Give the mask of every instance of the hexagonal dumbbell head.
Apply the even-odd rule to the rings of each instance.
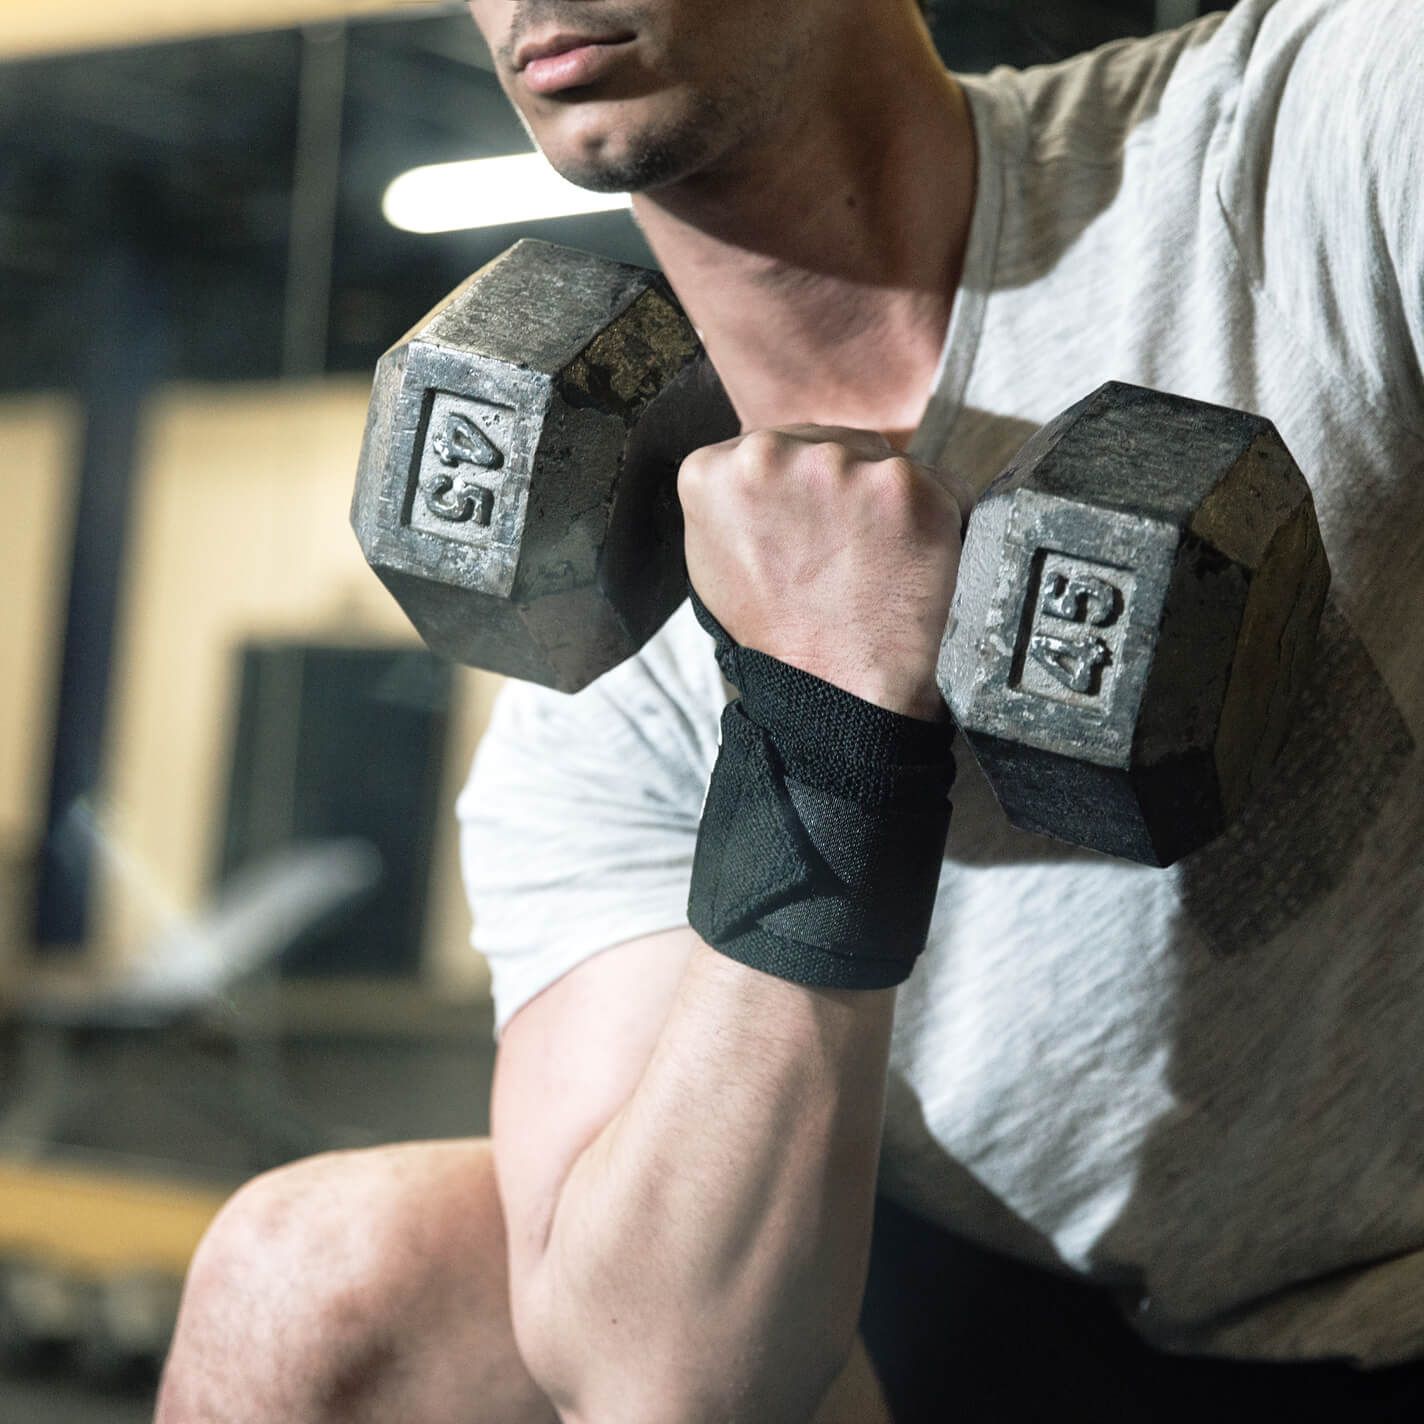
[[[1039,431],[989,489],[970,519],[951,617],[939,660],[939,686],[1010,820],[1022,827],[1147,864],[1168,865],[1218,834],[1269,770],[1289,729],[1293,703],[1308,671],[1330,575],[1308,487],[1272,425],[1258,416],[1110,382]]]
[[[738,423],[694,331],[663,278],[651,271],[540,242],[522,241],[482,269],[385,355],[377,368],[351,519],[366,557],[432,649],[455,660],[573,692],[638,650],[686,594],[675,470],[690,450],[735,435]]]

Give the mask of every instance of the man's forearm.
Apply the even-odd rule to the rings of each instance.
[[[569,1419],[585,1420],[808,1419],[843,1364],[853,1338],[867,1262],[894,991],[815,991],[750,970],[699,944],[690,961],[652,1058],[631,1098],[574,1163],[562,1187],[540,1258],[515,1287],[516,1323],[530,1367]]]
[[[678,473],[694,613],[713,638],[718,665],[742,695],[723,712],[721,745],[708,787],[689,887],[689,924],[722,952],[696,942],[641,1077],[563,1175],[556,1202],[525,1213],[544,1227],[543,1239],[513,1245],[515,1329],[532,1372],[570,1420],[809,1420],[850,1354],[867,1265],[894,994],[925,942],[947,830],[953,761],[933,671],[955,579],[968,493],[901,455],[878,434],[793,428],[751,433],[692,455]]]

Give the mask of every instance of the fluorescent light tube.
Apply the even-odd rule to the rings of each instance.
[[[405,231],[425,234],[521,223],[631,207],[629,194],[592,192],[565,181],[538,152],[418,167],[399,176],[388,186],[381,208],[390,224]]]

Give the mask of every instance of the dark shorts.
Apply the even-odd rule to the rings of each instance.
[[[1127,1327],[1105,1292],[1011,1261],[962,1240],[881,1199],[877,1206],[871,1268],[860,1326],[898,1424],[1000,1424],[1033,1421],[1057,1424],[1299,1424],[1301,1420],[1353,1424],[1424,1419],[1424,1362],[1365,1373],[1342,1363],[1256,1364],[1163,1355],[1145,1344]]]

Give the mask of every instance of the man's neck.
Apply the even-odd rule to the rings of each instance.
[[[914,51],[879,76],[858,71],[851,82],[793,119],[771,142],[695,179],[637,197],[636,213],[652,248],[699,330],[746,429],[804,422],[877,429],[903,444],[921,417],[936,369],[967,244],[975,181],[975,145],[966,99],[929,52]]]

